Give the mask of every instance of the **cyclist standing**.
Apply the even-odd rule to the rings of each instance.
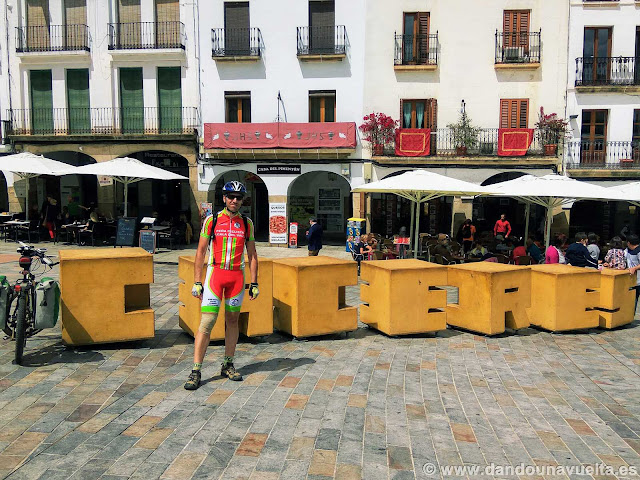
[[[242,375],[236,371],[233,362],[239,333],[238,322],[244,294],[244,251],[245,245],[248,254],[251,282],[249,289],[250,300],[254,300],[259,294],[257,279],[258,269],[258,259],[255,244],[253,221],[239,213],[246,191],[245,185],[237,181],[226,182],[223,188],[223,200],[225,207],[221,212],[207,216],[204,220],[195,260],[194,277],[192,295],[201,299],[201,317],[199,329],[195,336],[194,367],[184,387],[188,390],[196,390],[200,385],[202,364],[210,338],[210,334],[215,324],[223,297],[225,301],[225,354],[220,374],[234,381],[242,381]],[[205,284],[200,282],[207,247],[210,251]]]

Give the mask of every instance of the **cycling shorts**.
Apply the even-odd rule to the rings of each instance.
[[[218,314],[223,297],[225,300],[226,310],[233,312],[240,312],[245,290],[244,277],[244,270],[225,270],[209,265],[207,269],[206,279],[204,285],[201,307],[202,312]]]

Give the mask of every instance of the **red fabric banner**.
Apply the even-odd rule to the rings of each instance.
[[[411,157],[420,156],[426,156],[430,155],[430,149],[431,129],[419,129],[405,128],[396,130],[395,147],[395,156],[407,156]]]
[[[319,123],[204,123],[204,149],[249,149],[272,148],[340,148],[356,146],[356,130],[355,123],[351,122]]]
[[[498,131],[498,156],[524,156],[527,152],[532,142],[534,131],[533,129],[524,129],[500,128]]]

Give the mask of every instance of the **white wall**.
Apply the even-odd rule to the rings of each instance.
[[[572,135],[575,139],[579,139],[582,122],[582,109],[608,109],[609,113],[607,135],[609,141],[632,141],[633,111],[640,108],[640,98],[638,93],[621,91],[606,93],[586,93],[578,92],[575,87],[576,73],[576,59],[583,56],[584,27],[604,26],[612,28],[612,45],[611,56],[636,57],[635,46],[636,27],[640,25],[640,11],[633,0],[621,0],[610,4],[588,5],[576,0],[571,0],[571,19],[569,35],[569,52],[567,94],[567,117],[577,114],[577,118],[571,121]]]
[[[309,122],[308,103],[309,90],[336,90],[336,122],[357,122],[361,121],[364,60],[365,23],[362,14],[365,8],[365,0],[336,0],[335,25],[345,25],[348,38],[347,57],[341,61],[307,62],[298,60],[296,27],[308,26],[308,0],[250,1],[250,26],[261,29],[264,46],[263,56],[259,61],[239,63],[227,62],[216,62],[211,55],[211,28],[224,28],[224,11],[223,0],[200,2],[200,28],[202,83],[202,119],[204,123],[223,123],[225,119],[224,91],[251,91],[252,123],[274,122],[278,113],[277,94],[281,93],[288,122]],[[359,150],[353,157],[360,158]],[[284,113],[281,109],[280,115],[284,118]]]
[[[529,98],[529,127],[533,128],[538,116],[539,107],[544,106],[546,112],[564,112],[565,92],[568,16],[568,0],[417,0],[369,0],[366,12],[366,55],[364,99],[364,114],[377,110],[399,119],[399,99],[436,98],[438,102],[438,127],[442,128],[458,119],[462,98],[466,103],[466,110],[475,125],[486,128],[498,128],[500,99],[513,98]],[[503,30],[503,12],[505,10],[531,10],[530,31],[541,30],[541,66],[534,70],[495,70],[495,32]],[[403,12],[430,12],[430,33],[439,33],[438,67],[435,71],[403,72],[394,70],[394,33],[402,34]]]

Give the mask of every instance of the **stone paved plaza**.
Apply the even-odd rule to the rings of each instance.
[[[203,371],[204,385],[193,393],[182,388],[192,366],[193,340],[178,327],[177,255],[195,253],[184,250],[157,254],[151,302],[156,312],[156,337],[150,341],[72,349],[62,346],[59,328],[42,332],[27,342],[24,367],[13,366],[13,343],[6,339],[0,342],[0,475],[12,479],[211,479],[321,479],[398,479],[451,477],[437,469],[429,476],[431,465],[563,466],[598,465],[640,467],[640,323],[609,332],[599,330],[557,335],[531,329],[490,338],[450,329],[435,335],[390,338],[361,326],[355,333],[297,341],[276,333],[264,339],[241,339],[235,363],[246,380],[238,384],[218,376],[223,346],[220,342],[209,347]],[[15,243],[0,244],[0,272],[15,273]],[[259,246],[259,254],[268,256],[303,255],[307,252]],[[359,303],[357,287],[349,288],[349,303]],[[328,254],[349,258],[338,247],[325,249]],[[503,479],[517,476],[496,474]]]

